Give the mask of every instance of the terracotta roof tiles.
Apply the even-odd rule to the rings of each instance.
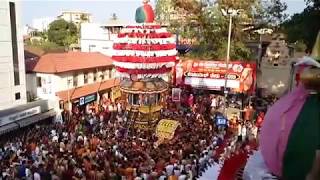
[[[108,80],[94,83],[79,87],[57,92],[56,95],[62,100],[67,101],[68,99],[68,90],[69,92],[69,96],[70,100],[76,99],[90,94],[96,93],[99,91],[105,90],[114,87],[118,86],[120,82],[119,79],[110,79]]]
[[[37,60],[26,60],[26,71],[29,72],[53,73],[59,73],[78,70],[88,69],[109,66],[113,66],[112,58],[96,52],[92,53],[84,52],[67,52],[65,53],[49,53],[42,56]]]

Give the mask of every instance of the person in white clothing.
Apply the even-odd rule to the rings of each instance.
[[[247,135],[247,131],[246,126],[243,126],[241,131],[242,141],[244,141],[245,140]]]
[[[171,176],[173,173],[174,166],[171,164],[167,165],[165,168],[166,170],[166,174],[169,176]]]
[[[117,103],[117,109],[118,113],[121,113],[122,111],[121,104],[119,103]]]
[[[178,178],[178,180],[186,180],[187,179],[187,175],[183,174],[181,174]]]
[[[37,172],[36,171],[33,175],[33,179],[36,180],[41,180],[41,177],[39,173]]]
[[[211,107],[215,109],[217,109],[217,101],[216,97],[213,97],[211,101]]]

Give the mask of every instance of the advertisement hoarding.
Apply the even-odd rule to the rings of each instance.
[[[234,92],[252,92],[255,90],[256,74],[256,67],[255,63],[239,62],[230,62],[227,69],[226,63],[222,61],[187,61],[183,62],[176,66],[176,70],[177,74],[176,78],[178,83],[191,86],[197,88],[202,88],[212,90],[221,90],[221,87],[224,87],[226,76],[227,78],[227,88],[231,88]]]

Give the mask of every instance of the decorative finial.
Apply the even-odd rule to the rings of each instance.
[[[152,6],[149,4],[147,4],[151,1],[149,0],[143,0],[143,5],[136,10],[135,19],[137,23],[152,23],[154,20],[155,16]]]
[[[148,4],[150,1],[151,0],[143,0],[143,4]]]

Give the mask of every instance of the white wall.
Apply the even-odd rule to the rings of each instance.
[[[81,38],[80,36],[81,50],[83,52],[99,52],[106,55],[110,56],[112,55],[113,47],[112,49],[113,43],[113,39],[114,41],[117,36],[117,34],[112,34],[104,27],[106,26],[102,24],[90,23],[82,23],[81,26]]]
[[[30,96],[35,98],[37,97],[37,87],[36,74],[34,73],[29,73],[27,74],[26,75],[26,88],[27,94],[28,92]]]
[[[36,74],[36,78],[40,77],[41,79],[41,87],[36,86],[37,92],[37,96],[42,99],[53,99],[54,101],[55,97],[56,89],[57,85],[59,85],[56,78],[54,74],[50,74],[38,73]],[[36,81],[38,81],[37,79]]]
[[[59,17],[69,22],[72,22],[76,24],[77,25],[81,24],[79,23],[87,22],[91,22],[92,17],[89,13],[81,12],[74,12],[64,11],[66,12],[62,12],[62,13]],[[89,19],[84,21],[81,18],[82,15],[87,16],[85,17]]]
[[[14,81],[12,48],[11,33],[10,17],[9,4],[9,0],[1,0],[0,3],[0,83],[0,110],[12,107],[18,105],[26,103],[25,69],[24,60],[23,37],[22,38],[23,31],[23,27],[20,22],[20,7],[19,2],[11,1],[15,3],[16,17],[17,40],[18,42],[18,51],[19,69],[20,85],[15,86]],[[15,94],[20,92],[20,99],[16,101]]]
[[[93,69],[84,71],[70,72],[56,74],[36,73],[31,73],[27,75],[28,84],[27,87],[28,91],[33,93],[37,98],[49,100],[55,102],[57,108],[59,103],[59,99],[56,95],[57,92],[75,88],[73,85],[73,79],[76,75],[78,80],[76,87],[79,87],[92,84],[96,82],[101,82],[102,80],[100,75],[103,74],[105,75],[104,80],[113,79],[115,76],[114,70],[106,67],[106,68]],[[88,81],[85,85],[84,80],[84,72],[88,73]],[[37,78],[41,78],[41,87],[37,87]],[[94,82],[94,74],[97,74],[97,78]],[[111,77],[109,77],[109,73],[111,70]]]

